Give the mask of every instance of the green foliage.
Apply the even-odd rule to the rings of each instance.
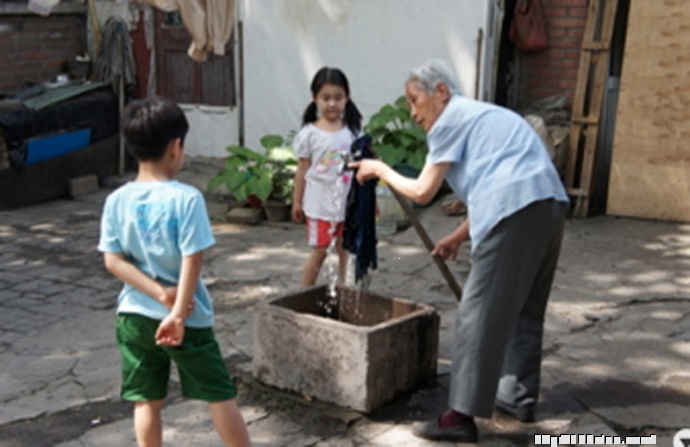
[[[233,145],[225,148],[230,153],[225,162],[224,168],[207,184],[207,191],[211,192],[223,184],[239,203],[245,202],[249,196],[254,195],[263,202],[271,197],[290,203],[294,186],[294,174],[297,164],[297,159],[294,155],[291,148],[287,146],[288,140],[278,135],[264,135],[260,141],[265,150],[265,155],[244,146]]]
[[[371,135],[373,140],[373,148],[379,157],[390,166],[406,164],[416,169],[422,169],[428,150],[426,142],[426,135],[424,131],[410,116],[410,110],[405,97],[401,96],[392,104],[386,104],[372,116],[369,122],[364,128],[365,132]]]
[[[283,140],[281,143],[268,149],[267,154],[268,166],[271,170],[272,190],[269,198],[279,200],[288,204],[292,203],[295,173],[298,165],[298,160],[290,146],[285,145],[287,141]]]

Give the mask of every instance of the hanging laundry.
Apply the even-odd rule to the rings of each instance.
[[[232,33],[234,21],[235,0],[147,0],[148,3],[166,12],[179,11],[185,26],[192,36],[192,42],[188,51],[188,55],[197,62],[206,61],[208,52],[221,56],[225,55],[225,47]]]
[[[47,16],[51,13],[53,8],[59,3],[59,0],[29,0],[28,5],[28,10],[36,13],[43,16]]]

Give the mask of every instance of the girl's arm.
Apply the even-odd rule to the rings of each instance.
[[[299,160],[297,169],[295,175],[295,181],[293,197],[292,216],[293,220],[297,222],[302,222],[304,219],[303,206],[302,206],[306,181],[305,176],[307,171],[311,165],[311,160],[307,158],[300,158]]]
[[[431,201],[438,191],[443,181],[445,175],[451,163],[429,164],[425,165],[417,178],[411,178],[403,176],[380,160],[366,159],[359,162],[353,163],[350,166],[358,169],[357,174],[357,179],[361,182],[373,178],[379,178],[383,180],[396,191],[402,195],[422,205]]]

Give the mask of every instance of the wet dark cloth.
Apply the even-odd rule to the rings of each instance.
[[[377,241],[375,225],[376,211],[376,196],[375,191],[377,180],[373,179],[360,184],[354,180],[347,197],[344,236],[344,247],[356,257],[355,266],[355,282],[359,281],[367,274],[369,269],[377,269]],[[356,161],[368,158],[375,158],[371,146],[371,136],[363,135],[353,142],[350,149],[352,161]]]

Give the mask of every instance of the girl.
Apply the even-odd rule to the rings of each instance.
[[[295,177],[292,218],[299,223],[306,220],[308,243],[313,249],[303,268],[302,288],[314,285],[327,254],[327,249],[335,236],[339,260],[338,281],[343,284],[346,273],[348,255],[343,246],[342,239],[344,226],[346,199],[352,178],[349,172],[342,174],[340,169],[345,155],[349,153],[351,143],[361,132],[361,114],[350,98],[349,83],[344,73],[336,68],[323,67],[315,74],[310,87],[313,100],[305,110],[301,129],[295,137],[293,146],[299,162]]]

